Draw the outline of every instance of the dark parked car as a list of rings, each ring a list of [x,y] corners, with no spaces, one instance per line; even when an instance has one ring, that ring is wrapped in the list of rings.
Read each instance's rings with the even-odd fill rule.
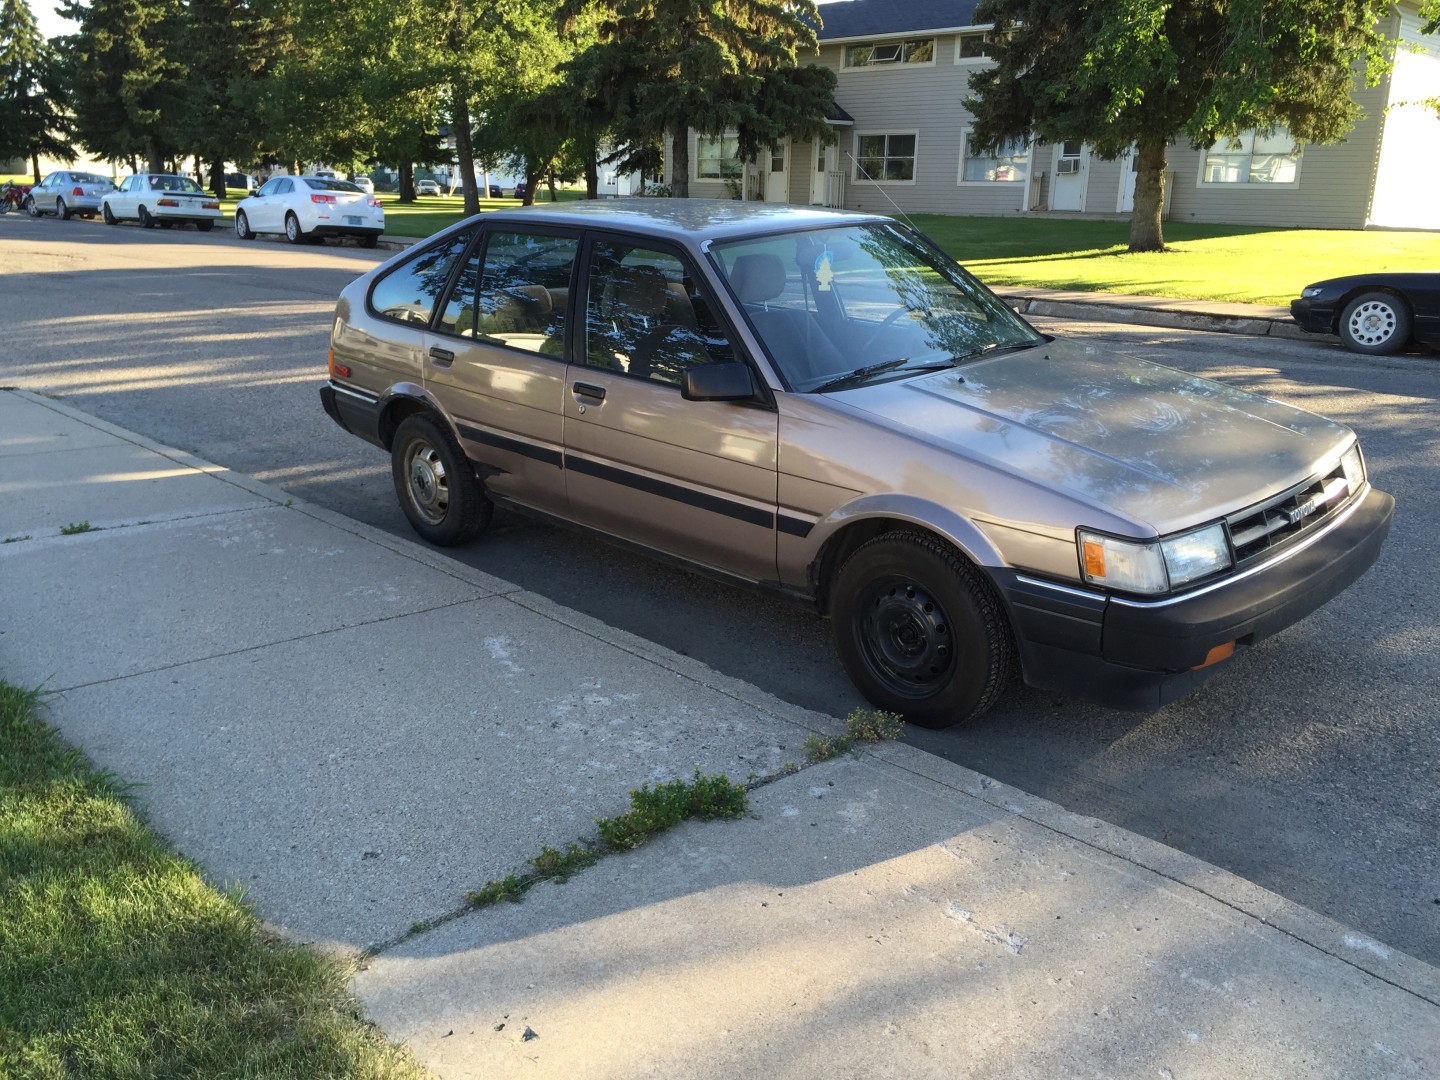
[[[503,197],[503,188],[497,184],[491,184],[489,187],[489,198],[498,199]]]
[[[1360,274],[1326,280],[1309,285],[1291,305],[1292,316],[1304,330],[1314,333],[1336,333],[1348,349],[1362,353],[1386,355],[1400,351],[1413,342],[1440,346],[1440,272]]]
[[[526,196],[528,189],[527,185],[523,183],[516,185],[514,189],[514,197],[523,200]]]
[[[647,199],[496,210],[465,220],[358,278],[341,293],[332,324],[324,408],[344,429],[387,450],[400,506],[421,538],[447,546],[477,537],[498,503],[558,519],[720,576],[806,600],[831,617],[839,657],[872,703],[933,727],[982,714],[1019,674],[1030,685],[1151,709],[1191,688],[1254,643],[1285,628],[1344,590],[1376,559],[1390,524],[1394,500],[1371,486],[1354,432],[1308,412],[1134,358],[1042,334],[916,232],[885,217],[749,202]]]

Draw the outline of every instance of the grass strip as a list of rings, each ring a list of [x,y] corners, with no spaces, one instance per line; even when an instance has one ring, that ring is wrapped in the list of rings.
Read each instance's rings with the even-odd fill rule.
[[[388,1044],[364,1018],[346,988],[349,973],[343,964],[312,949],[281,943],[268,934],[246,904],[207,885],[195,865],[172,852],[127,806],[124,782],[93,767],[37,716],[40,694],[0,682],[0,1076],[26,1080],[172,1078],[421,1078],[428,1076],[403,1049]]]
[[[598,838],[568,845],[563,851],[542,845],[540,854],[529,860],[530,871],[493,880],[466,895],[475,908],[505,901],[519,903],[530,889],[544,881],[563,881],[610,853],[633,850],[654,835],[691,818],[705,820],[741,818],[749,809],[746,787],[732,783],[724,774],[703,776],[697,768],[693,781],[678,780],[652,785],[648,782],[630,792],[631,810],[614,818],[596,819]]]

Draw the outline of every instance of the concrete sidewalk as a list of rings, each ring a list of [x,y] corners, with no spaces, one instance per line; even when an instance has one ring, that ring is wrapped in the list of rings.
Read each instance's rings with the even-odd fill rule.
[[[838,724],[455,562],[30,393],[0,391],[0,673],[0,678],[57,690],[48,717],[99,764],[137,783],[140,809],[216,882],[243,885],[261,914],[290,937],[370,957],[354,984],[373,1019],[443,1077],[1025,1076],[1440,1077],[1440,971],[1195,859],[899,744],[801,770],[756,788],[746,821],[688,826],[511,905],[465,912],[464,892],[522,867],[531,854],[590,835],[593,816],[618,814],[642,781],[721,771],[736,779],[782,775],[812,733],[837,733]]]

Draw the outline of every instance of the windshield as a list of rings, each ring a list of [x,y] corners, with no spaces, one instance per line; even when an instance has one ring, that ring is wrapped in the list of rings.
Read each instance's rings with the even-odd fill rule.
[[[149,180],[151,190],[204,194],[195,181],[187,177],[177,175],[151,174]]]
[[[710,252],[769,355],[791,388],[802,392],[821,391],[948,366],[1000,349],[1030,347],[1044,340],[967,273],[908,230],[894,224],[870,223],[715,244]]]
[[[88,184],[111,185],[111,180],[107,177],[85,173],[71,173],[72,182],[80,184]]]

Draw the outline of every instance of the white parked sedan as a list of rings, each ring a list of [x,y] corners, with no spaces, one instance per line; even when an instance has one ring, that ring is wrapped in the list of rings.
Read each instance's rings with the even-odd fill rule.
[[[101,204],[102,216],[107,224],[114,225],[126,220],[138,220],[142,227],[149,229],[158,225],[167,229],[176,224],[193,224],[201,231],[210,231],[221,215],[218,198],[204,191],[190,176],[145,173],[125,177],[117,190],[104,195]]]
[[[236,235],[241,239],[252,239],[259,233],[283,233],[293,244],[330,235],[355,237],[363,247],[374,247],[384,228],[384,212],[378,199],[349,181],[317,176],[276,176],[267,181],[256,193],[238,203],[234,218]]]

